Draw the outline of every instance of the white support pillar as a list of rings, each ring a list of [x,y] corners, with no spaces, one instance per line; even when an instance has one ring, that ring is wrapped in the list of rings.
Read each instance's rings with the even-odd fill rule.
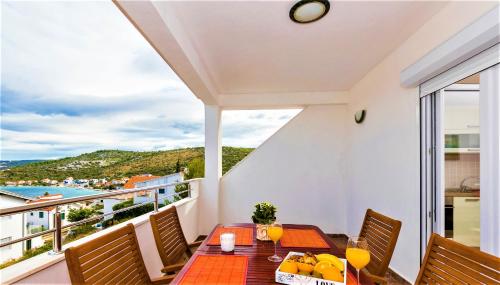
[[[209,105],[205,105],[205,176],[202,191],[200,191],[199,200],[200,209],[199,214],[199,226],[200,234],[208,234],[213,227],[219,222],[219,205],[220,179],[222,175],[222,157],[221,134],[221,109],[219,106]]]
[[[480,249],[496,256],[500,255],[500,182],[499,174],[500,172],[500,66],[498,64],[485,70],[480,73],[480,161],[480,222]]]

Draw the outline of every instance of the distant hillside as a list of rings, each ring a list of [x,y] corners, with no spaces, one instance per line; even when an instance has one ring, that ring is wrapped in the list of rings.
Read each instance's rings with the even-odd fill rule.
[[[0,160],[0,170],[6,169],[10,168],[27,164],[37,162],[43,161],[41,160]]]
[[[0,185],[6,181],[29,180],[40,180],[46,178],[61,180],[71,176],[76,179],[91,178],[102,178],[106,177],[110,179],[147,173],[155,175],[167,175],[175,172],[177,163],[179,161],[180,166],[187,166],[193,159],[202,160],[204,156],[204,147],[197,147],[164,151],[146,152],[123,151],[117,150],[102,150],[73,157],[69,157],[56,160],[50,160],[32,163],[27,164],[0,171]],[[253,150],[252,148],[245,148],[223,147],[223,173],[227,172],[229,169],[241,160]]]

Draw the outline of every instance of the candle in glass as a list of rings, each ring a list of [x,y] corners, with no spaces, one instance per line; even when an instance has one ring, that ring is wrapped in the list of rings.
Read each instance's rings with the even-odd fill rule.
[[[225,252],[230,252],[234,251],[235,245],[235,234],[233,233],[222,233],[220,236],[220,238],[221,250]]]

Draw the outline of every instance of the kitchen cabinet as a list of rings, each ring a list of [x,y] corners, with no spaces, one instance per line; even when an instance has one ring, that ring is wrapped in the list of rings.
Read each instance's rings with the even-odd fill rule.
[[[480,149],[480,145],[479,110],[478,106],[449,106],[451,107],[446,107],[444,128],[445,132],[445,153],[479,153]]]
[[[479,134],[479,123],[480,119],[479,110],[479,106],[469,106],[465,107],[459,106],[451,106],[446,108],[445,113],[444,124],[444,128],[445,134]]]
[[[456,241],[469,246],[476,247],[480,246],[480,197],[453,197],[453,239]]]
[[[445,153],[480,153],[480,134],[445,134]]]

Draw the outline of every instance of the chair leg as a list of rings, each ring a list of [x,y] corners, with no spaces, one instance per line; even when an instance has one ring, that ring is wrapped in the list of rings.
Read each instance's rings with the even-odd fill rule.
[[[183,262],[175,264],[166,266],[162,269],[161,270],[162,273],[171,274],[176,274],[176,271],[180,271],[183,267],[186,264]]]
[[[384,277],[372,274],[365,268],[361,270],[363,271],[363,273],[369,277],[374,282],[377,284],[379,284],[383,285],[387,284],[387,279]]]

